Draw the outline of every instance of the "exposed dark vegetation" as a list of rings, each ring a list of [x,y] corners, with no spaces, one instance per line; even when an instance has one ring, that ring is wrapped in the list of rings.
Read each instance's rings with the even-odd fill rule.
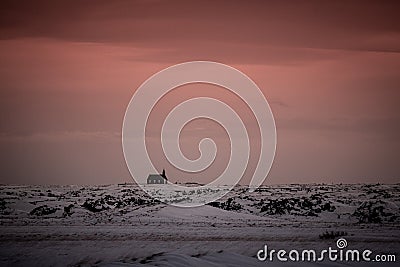
[[[4,199],[0,198],[0,212],[6,209],[6,203]]]
[[[226,210],[239,210],[243,207],[241,205],[233,200],[233,198],[228,198],[228,200],[224,202],[212,202],[208,204],[208,205],[219,208]]]
[[[49,207],[46,205],[44,205],[42,206],[37,207],[30,211],[30,215],[40,216],[49,215],[55,213],[58,209],[59,208]]]
[[[71,216],[73,213],[72,208],[75,206],[72,204],[69,205],[64,207],[63,217]]]
[[[346,236],[348,235],[347,232],[343,231],[327,231],[319,235],[319,238],[322,239],[334,239],[338,237]]]
[[[86,209],[93,212],[98,212],[112,208],[121,208],[129,206],[152,205],[160,202],[152,199],[145,199],[138,197],[134,197],[132,196],[120,198],[109,195],[104,195],[106,196],[95,199],[90,198],[86,199],[82,206]]]
[[[389,222],[393,222],[399,219],[399,216],[394,214],[391,212],[385,209],[385,202],[381,201],[382,200],[379,200],[375,201],[368,201],[364,202],[354,211],[353,215],[357,218],[359,223],[374,223]]]
[[[308,198],[307,197],[295,198],[271,199],[266,201],[262,200],[257,204],[261,207],[260,212],[270,215],[280,215],[287,214],[307,216],[316,216],[323,211],[332,212],[337,208],[329,202],[324,200],[319,194],[315,194]]]

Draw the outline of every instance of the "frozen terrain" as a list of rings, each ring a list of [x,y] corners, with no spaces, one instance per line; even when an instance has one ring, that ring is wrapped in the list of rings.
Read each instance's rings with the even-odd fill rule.
[[[251,193],[244,187],[239,186],[222,199],[199,208],[178,208],[155,201],[142,192],[138,186],[131,184],[102,186],[0,186],[0,266],[145,266],[299,266],[297,262],[261,262],[254,255],[267,244],[270,249],[300,250],[307,249],[321,250],[336,246],[336,240],[341,237],[346,239],[350,249],[372,250],[374,254],[395,254],[398,265],[400,248],[400,184],[388,185],[377,184],[337,185],[295,185],[265,186]],[[364,263],[344,262],[324,262],[324,266],[369,266]],[[304,263],[300,266],[318,266],[318,263]],[[190,194],[182,197],[177,191],[176,198],[191,198]],[[384,263],[385,266],[396,266],[396,263]]]

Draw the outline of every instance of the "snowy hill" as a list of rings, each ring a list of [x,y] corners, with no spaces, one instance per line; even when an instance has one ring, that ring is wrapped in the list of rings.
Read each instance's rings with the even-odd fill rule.
[[[295,185],[265,186],[251,193],[244,187],[237,187],[221,200],[196,208],[178,208],[161,203],[150,198],[134,184],[102,186],[0,186],[0,265],[25,266],[63,266],[67,265],[130,266],[142,265],[175,266],[263,266],[268,263],[258,261],[255,255],[265,244],[276,249],[317,249],[334,245],[337,238],[344,237],[352,248],[370,249],[377,253],[390,253],[400,255],[400,185],[317,185]],[[325,266],[335,266],[340,263],[326,262]]]

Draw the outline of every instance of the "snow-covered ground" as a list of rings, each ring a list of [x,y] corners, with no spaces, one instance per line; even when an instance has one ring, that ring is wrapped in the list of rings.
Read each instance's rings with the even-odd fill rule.
[[[348,185],[294,185],[266,186],[251,193],[244,187],[237,187],[222,199],[205,206],[194,208],[177,208],[153,200],[134,184],[121,184],[104,186],[0,186],[0,266],[81,266],[139,266],[144,264],[152,266],[278,266],[317,266],[321,264],[306,262],[301,264],[294,262],[260,262],[255,255],[266,245],[271,249],[299,250],[312,249],[319,251],[329,247],[336,248],[336,240],[341,237],[347,240],[349,249],[372,250],[374,254],[395,254],[398,265],[400,254],[400,184]],[[364,263],[324,261],[324,266],[369,266]],[[385,263],[387,267],[397,263]],[[177,199],[182,197],[177,193]]]

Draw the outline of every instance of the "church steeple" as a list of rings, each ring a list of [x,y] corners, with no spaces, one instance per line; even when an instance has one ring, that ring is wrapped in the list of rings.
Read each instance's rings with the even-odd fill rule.
[[[162,177],[166,179],[168,179],[166,177],[165,170],[164,168],[161,174]]]

